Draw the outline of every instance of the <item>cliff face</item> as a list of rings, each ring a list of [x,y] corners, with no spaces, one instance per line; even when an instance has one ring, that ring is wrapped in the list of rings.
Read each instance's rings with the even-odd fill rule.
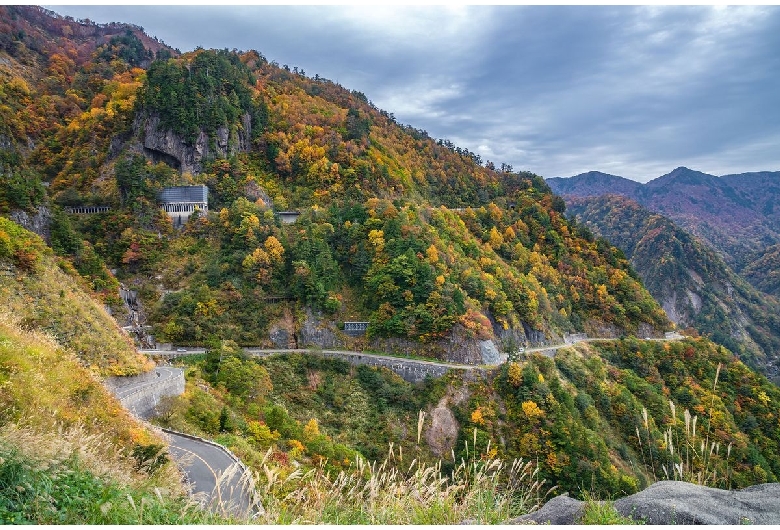
[[[22,210],[15,210],[10,213],[9,218],[24,228],[38,235],[49,244],[51,237],[51,222],[52,216],[51,212],[47,206],[43,205],[38,207],[36,213],[32,214],[26,212]]]
[[[241,124],[229,129],[224,126],[218,128],[214,138],[210,138],[205,132],[201,131],[193,144],[186,142],[181,136],[170,130],[161,127],[159,117],[154,115],[136,120],[136,129],[143,132],[143,151],[146,156],[156,162],[163,161],[185,172],[198,174],[203,170],[202,161],[218,158],[226,158],[249,150],[252,130],[251,116],[246,112],[241,118]]]

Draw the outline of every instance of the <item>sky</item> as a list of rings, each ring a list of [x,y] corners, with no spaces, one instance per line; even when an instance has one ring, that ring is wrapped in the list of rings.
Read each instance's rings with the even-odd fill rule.
[[[147,33],[184,52],[198,47],[260,51],[268,60],[297,67],[364,93],[376,106],[394,114],[398,122],[428,131],[433,138],[445,138],[497,164],[503,163],[547,177],[568,176],[595,170],[645,182],[683,166],[716,175],[780,169],[780,7],[772,6],[445,6],[184,6],[59,6],[45,6],[63,15],[100,22],[129,22],[143,27]]]

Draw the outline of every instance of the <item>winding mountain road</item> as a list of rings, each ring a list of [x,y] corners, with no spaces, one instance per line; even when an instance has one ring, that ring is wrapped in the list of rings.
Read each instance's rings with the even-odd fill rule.
[[[238,458],[221,445],[196,437],[163,429],[170,440],[169,453],[184,472],[194,497],[205,507],[216,513],[236,517],[241,520],[263,513],[263,506],[255,502],[255,489],[251,474]],[[138,397],[158,403],[161,397],[180,394],[183,390],[182,368],[157,366],[153,372],[131,377],[112,378],[106,385],[120,401],[123,406],[135,414]],[[147,417],[154,412],[152,408],[150,413],[142,416]]]
[[[164,430],[170,439],[169,452],[183,470],[192,489],[201,499],[204,505],[220,513],[242,517],[251,515],[250,509],[258,507],[253,504],[254,485],[249,474],[236,458],[223,447],[185,434]]]
[[[473,365],[400,356],[385,355],[374,352],[343,350],[287,349],[277,349],[243,348],[248,354],[259,357],[263,357],[278,354],[294,353],[313,354],[317,353],[360,357],[367,356],[390,361],[413,361],[417,363],[454,369],[468,370],[478,368],[484,368],[499,365]],[[540,353],[552,357],[557,350],[574,345],[578,342],[592,342],[617,340],[613,338],[585,338],[568,343],[564,343],[546,346],[542,346],[525,349],[525,354],[534,353]],[[203,354],[207,350],[199,347],[192,348],[182,348],[175,350],[139,350],[143,354],[168,358],[173,358],[183,356]],[[677,340],[672,339],[657,338],[648,340],[662,341]]]
[[[170,438],[169,452],[185,473],[193,491],[204,505],[217,512],[242,517],[263,513],[263,507],[254,501],[255,488],[250,475],[240,461],[225,448],[215,443],[192,436],[163,429]],[[166,389],[166,382],[181,376],[181,368],[157,366],[154,378],[148,374],[134,378],[124,378],[111,384],[113,393],[122,401],[128,401],[141,392],[160,392],[160,396],[171,395],[170,388]],[[288,353],[319,353],[355,357],[372,357],[389,361],[407,361],[426,365],[459,370],[470,370],[491,367],[419,359],[345,350],[269,349],[246,348],[247,353],[260,357]],[[580,338],[568,343],[528,348],[523,353],[540,353],[552,358],[559,349],[581,342],[615,340],[606,338]],[[175,351],[163,350],[140,350],[144,354],[168,358],[206,353],[204,348],[180,348]],[[676,337],[655,340],[677,340],[682,337]]]
[[[165,382],[179,376],[182,372],[181,368],[158,366],[155,370],[156,377],[144,379],[140,378],[135,379],[131,377],[125,378],[128,384],[120,386],[113,391],[114,395],[122,401],[132,395],[146,390],[156,386],[165,387]]]

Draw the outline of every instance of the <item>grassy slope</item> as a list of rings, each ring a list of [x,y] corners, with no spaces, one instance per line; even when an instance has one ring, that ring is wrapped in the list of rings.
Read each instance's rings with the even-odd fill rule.
[[[78,280],[59,269],[52,255],[39,238],[0,217],[0,299],[4,308],[0,312],[0,492],[0,523],[75,524],[181,523],[210,521],[189,507],[180,485],[180,476],[171,463],[162,462],[152,470],[142,453],[149,452],[153,456],[162,446],[162,440],[130,415],[100,382],[99,374],[137,373],[145,364],[106,313],[79,286]]]
[[[134,455],[145,448],[160,449],[161,440],[128,413],[89,370],[70,352],[60,346],[49,336],[20,328],[16,318],[3,311],[0,315],[0,492],[0,523],[72,524],[103,524],[203,522],[202,517],[187,509],[178,473],[170,462],[152,471]],[[135,498],[135,503],[148,506],[146,517],[126,496]],[[166,494],[162,499],[157,496],[155,489]]]
[[[39,237],[23,229],[7,219],[0,217],[0,304],[19,319],[19,324],[28,329],[35,329],[48,333],[61,345],[76,355],[82,363],[101,375],[133,375],[149,369],[148,362],[136,352],[131,340],[121,332],[116,323],[105,311],[103,307],[90,297],[80,286],[78,273],[66,262],[57,260]]]

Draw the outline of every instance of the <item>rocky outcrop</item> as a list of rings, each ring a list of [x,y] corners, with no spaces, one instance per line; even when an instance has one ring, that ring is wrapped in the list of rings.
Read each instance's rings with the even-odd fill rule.
[[[301,326],[299,342],[301,346],[306,347],[312,345],[322,348],[343,348],[347,344],[338,336],[341,335],[332,323],[323,319],[321,314],[313,312],[310,308],[306,308],[306,317]]]
[[[339,330],[334,322],[326,318],[319,312],[306,307],[304,319],[296,318],[287,309],[284,316],[270,324],[268,338],[271,346],[278,349],[301,348],[343,349],[357,351],[369,350],[404,356],[419,356],[454,363],[470,365],[487,365],[492,366],[504,363],[507,359],[506,349],[508,344],[534,346],[562,343],[563,339],[553,334],[550,339],[542,332],[527,328],[503,330],[496,334],[496,339],[480,339],[469,335],[463,327],[456,325],[446,337],[439,340],[426,343],[400,337],[374,337],[370,339],[364,335],[350,336]]]
[[[679,481],[664,481],[653,484],[643,491],[614,502],[614,507],[621,515],[650,524],[714,524],[727,525],[750,524],[780,524],[780,484],[776,483],[758,485],[735,491],[722,490]],[[512,524],[579,524],[584,508],[584,502],[562,495],[553,499],[536,511],[511,521]]]
[[[22,210],[15,210],[10,213],[9,218],[16,223],[28,230],[35,233],[49,243],[51,235],[50,228],[52,217],[51,212],[47,206],[42,205],[37,208],[37,212],[33,214],[28,213]]]
[[[566,495],[560,495],[550,500],[538,510],[510,521],[509,524],[540,524],[563,525],[578,524],[583,516],[585,502],[571,498]]]
[[[230,129],[224,126],[218,128],[215,135],[211,138],[201,130],[194,143],[190,143],[173,131],[161,129],[159,117],[154,115],[139,119],[136,123],[136,129],[143,129],[143,150],[145,155],[156,162],[162,161],[182,171],[197,174],[202,171],[202,163],[206,160],[218,158],[227,158],[241,152],[249,151],[252,129],[251,118],[249,114],[244,114],[241,119],[241,123]]]
[[[425,432],[424,437],[430,448],[432,453],[438,457],[446,457],[450,455],[456,443],[460,427],[453,413],[448,406],[449,399],[446,395],[430,413],[430,425]]]
[[[443,361],[470,365],[499,364],[503,358],[492,340],[482,340],[466,336],[457,326],[448,337],[434,342],[424,344],[414,340],[397,337],[383,338],[374,338],[368,346],[371,349],[394,355],[418,355]]]

